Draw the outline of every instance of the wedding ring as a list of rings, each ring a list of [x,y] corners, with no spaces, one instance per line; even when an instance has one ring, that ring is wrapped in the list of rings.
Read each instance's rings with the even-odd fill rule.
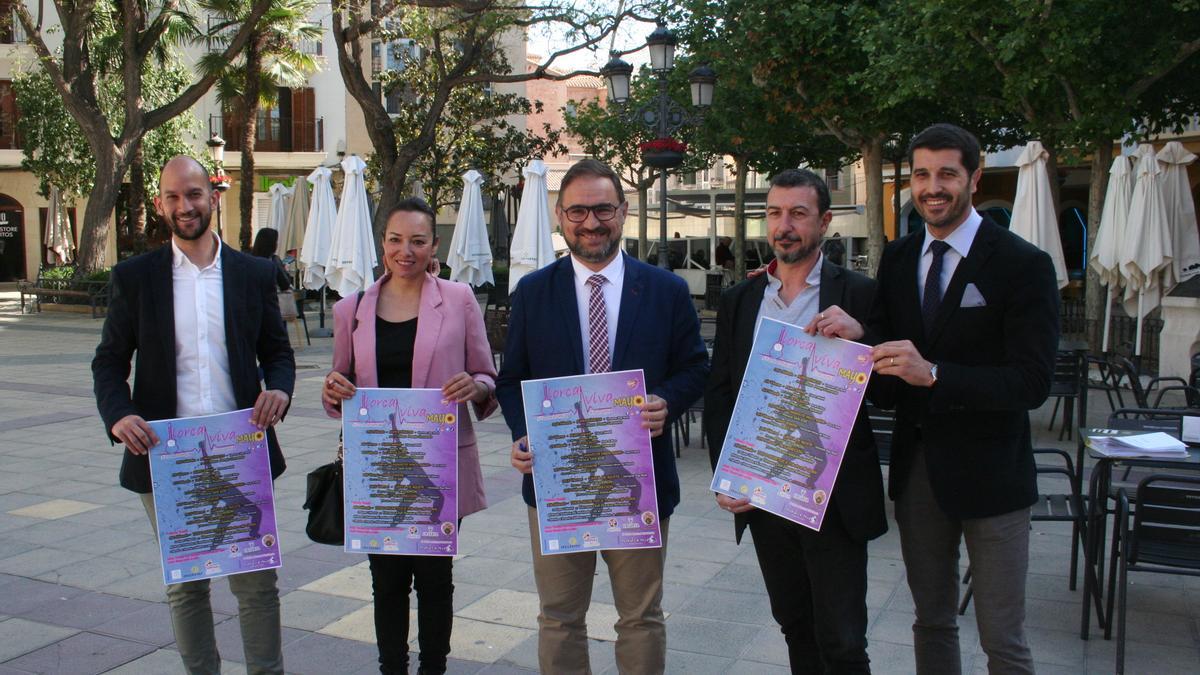
[[[895,366],[895,364],[896,360],[894,356],[890,358],[892,359],[891,360],[890,365]]]

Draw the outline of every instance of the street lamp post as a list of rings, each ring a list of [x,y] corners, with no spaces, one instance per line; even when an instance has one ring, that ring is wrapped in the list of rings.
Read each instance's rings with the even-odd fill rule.
[[[643,163],[660,170],[660,235],[658,266],[668,269],[667,182],[667,171],[682,164],[686,147],[670,136],[683,127],[701,123],[706,109],[711,105],[717,74],[707,65],[700,65],[689,74],[693,110],[689,111],[674,101],[668,93],[668,76],[674,69],[674,52],[677,41],[675,36],[660,18],[657,26],[647,39],[651,60],[651,67],[657,80],[658,92],[651,100],[635,109],[625,110],[625,117],[631,122],[638,122],[656,134],[656,139],[643,145]],[[620,107],[628,103],[632,66],[614,54],[611,59],[601,70],[601,75],[607,80],[610,99]]]
[[[217,220],[218,236],[223,240],[223,234],[221,210],[224,192],[231,187],[223,167],[223,162],[225,142],[217,132],[213,132],[206,143],[214,166],[213,187],[219,194],[217,205]]]

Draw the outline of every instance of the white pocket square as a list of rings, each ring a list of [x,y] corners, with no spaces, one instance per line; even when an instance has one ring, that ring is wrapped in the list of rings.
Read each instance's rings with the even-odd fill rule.
[[[983,307],[987,305],[986,301],[976,285],[972,283],[968,283],[964,291],[960,305],[961,308]]]

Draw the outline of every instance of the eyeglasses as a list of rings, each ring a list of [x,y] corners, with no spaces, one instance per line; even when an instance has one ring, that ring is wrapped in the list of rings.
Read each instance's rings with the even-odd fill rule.
[[[590,206],[578,205],[570,206],[562,209],[569,221],[575,223],[581,223],[587,220],[589,212],[594,215],[597,220],[601,222],[608,222],[614,218],[620,206],[607,203]]]

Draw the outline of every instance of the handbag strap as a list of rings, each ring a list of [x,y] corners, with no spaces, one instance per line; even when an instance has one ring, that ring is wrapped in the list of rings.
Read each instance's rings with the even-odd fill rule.
[[[350,339],[350,360],[348,378],[353,381],[356,373],[355,358],[355,353],[353,341],[353,334],[357,331],[358,323],[357,313],[365,291],[359,291],[356,298],[355,309],[352,316],[352,327]]]

